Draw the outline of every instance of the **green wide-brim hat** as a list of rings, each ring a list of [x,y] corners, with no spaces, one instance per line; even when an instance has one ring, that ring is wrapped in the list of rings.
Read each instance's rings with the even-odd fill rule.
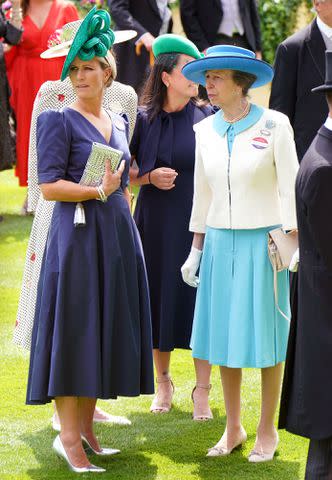
[[[174,34],[163,34],[155,39],[152,45],[152,50],[155,57],[161,54],[172,53],[185,54],[196,59],[200,59],[204,56],[198,49],[193,42],[186,38],[182,36]]]
[[[90,60],[95,57],[105,57],[112,46],[115,38],[114,33],[110,27],[111,21],[109,13],[104,10],[99,10],[95,7],[93,7],[83,20],[75,35],[63,66],[63,67],[60,79],[63,80],[68,76],[70,66],[74,59],[78,56],[81,60],[86,61]]]

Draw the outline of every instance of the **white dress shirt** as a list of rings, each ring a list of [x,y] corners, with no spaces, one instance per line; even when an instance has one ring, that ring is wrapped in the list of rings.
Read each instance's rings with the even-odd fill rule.
[[[324,124],[324,126],[328,129],[332,131],[332,118],[329,116],[328,116]]]
[[[244,29],[240,14],[239,8],[239,4],[238,0],[220,0],[222,8],[223,14],[222,20],[217,33],[221,33],[231,37],[233,33],[237,32],[241,35],[245,34],[244,33]]]

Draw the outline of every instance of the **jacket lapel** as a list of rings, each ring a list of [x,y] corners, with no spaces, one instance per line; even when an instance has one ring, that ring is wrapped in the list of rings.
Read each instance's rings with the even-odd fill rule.
[[[313,62],[321,77],[324,82],[325,78],[325,52],[326,48],[324,40],[318,28],[316,20],[311,23],[309,30],[308,35],[305,41],[311,56]]]

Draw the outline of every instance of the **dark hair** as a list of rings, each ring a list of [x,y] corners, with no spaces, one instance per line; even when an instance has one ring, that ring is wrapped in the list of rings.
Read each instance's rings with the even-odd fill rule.
[[[148,118],[150,122],[158,115],[163,108],[167,95],[167,88],[162,79],[162,72],[170,73],[177,66],[181,53],[165,53],[157,56],[148,78],[141,94],[139,103],[146,108]],[[207,103],[196,98],[191,101],[200,106]]]
[[[332,108],[332,91],[330,90],[329,90],[325,92],[327,102],[330,108],[331,106]]]
[[[245,98],[248,94],[248,92],[251,87],[256,80],[257,76],[250,73],[234,70],[232,70],[232,76],[235,83],[242,88],[242,93]]]
[[[29,5],[29,0],[21,0],[21,5],[23,18],[27,13],[27,12]]]
[[[161,54],[157,56],[141,95],[140,104],[145,106],[147,111],[149,120],[153,120],[162,109],[166,99],[167,93],[167,88],[162,79],[162,72],[170,73],[177,64],[179,60],[180,54],[178,53],[167,53],[165,54]]]

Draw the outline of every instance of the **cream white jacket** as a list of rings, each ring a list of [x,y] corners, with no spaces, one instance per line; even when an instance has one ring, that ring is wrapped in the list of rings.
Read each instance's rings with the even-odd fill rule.
[[[299,167],[294,142],[292,129],[287,116],[277,111],[265,109],[263,114],[256,124],[235,136],[231,156],[228,155],[227,133],[222,137],[213,126],[214,116],[208,117],[194,126],[196,134],[196,157],[194,181],[194,197],[189,229],[193,232],[205,233],[206,227],[233,229],[251,229],[280,224],[286,229],[296,229],[295,189],[295,179]]]

